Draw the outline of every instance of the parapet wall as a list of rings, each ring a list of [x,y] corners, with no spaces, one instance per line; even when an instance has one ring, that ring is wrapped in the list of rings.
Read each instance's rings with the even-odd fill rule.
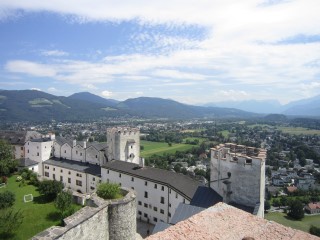
[[[125,195],[122,199],[114,200],[108,200],[106,201],[96,196],[92,196],[91,205],[96,207],[92,207],[86,206],[68,218],[64,219],[66,225],[63,227],[56,226],[49,228],[33,237],[32,239],[37,240],[59,239],[60,240],[74,239],[81,240],[99,240],[97,239],[111,240],[115,239],[120,240],[132,240],[136,239],[136,195],[134,191],[123,187],[122,190]]]

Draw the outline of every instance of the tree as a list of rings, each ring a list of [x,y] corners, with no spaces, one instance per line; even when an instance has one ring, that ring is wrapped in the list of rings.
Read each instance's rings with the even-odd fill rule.
[[[12,206],[13,206],[13,205],[15,201],[15,197],[14,193],[13,193],[9,191],[5,191],[0,193],[0,209],[3,209],[8,208]]]
[[[104,199],[115,199],[121,197],[120,188],[120,187],[118,184],[114,183],[102,183],[98,186],[97,191],[97,195],[100,197]]]
[[[316,227],[312,225],[309,230],[309,233],[317,236],[320,237],[320,227]]]
[[[11,208],[7,208],[5,209],[1,209],[0,212],[0,233],[9,234],[13,232],[22,224],[23,220],[23,215],[21,211],[20,210],[16,211]]]
[[[281,199],[276,198],[274,199],[273,200],[273,206],[276,207],[280,207],[280,203],[281,205],[280,200]]]
[[[62,219],[64,218],[66,213],[71,209],[72,205],[73,197],[71,191],[61,191],[57,196],[54,204],[57,209],[60,213]]]
[[[298,200],[293,200],[290,204],[289,208],[288,215],[289,216],[295,219],[299,220],[303,218],[304,217],[304,213],[303,204]]]
[[[9,144],[2,140],[0,140],[0,176],[6,176],[13,172],[15,169],[17,165],[17,163],[14,159],[13,161],[13,155],[12,146],[9,145]]]
[[[56,198],[57,194],[61,192],[63,188],[63,184],[64,183],[53,180],[45,180],[41,182],[40,181],[38,189],[40,193],[40,194],[45,195],[45,196],[48,200],[52,200]]]

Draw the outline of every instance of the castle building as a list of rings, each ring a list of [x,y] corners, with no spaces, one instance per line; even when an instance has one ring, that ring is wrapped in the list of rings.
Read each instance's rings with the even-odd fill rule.
[[[211,175],[210,187],[223,197],[223,201],[230,204],[234,203],[243,205],[254,209],[253,213],[263,218],[264,216],[264,205],[265,183],[265,168],[266,150],[229,143],[221,144],[211,149]]]

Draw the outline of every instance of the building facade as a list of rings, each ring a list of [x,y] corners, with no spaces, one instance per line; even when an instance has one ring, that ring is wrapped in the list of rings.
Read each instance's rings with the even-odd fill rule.
[[[227,203],[234,203],[256,208],[258,205],[257,215],[263,217],[264,215],[264,205],[265,183],[265,167],[266,151],[262,149],[258,149],[230,143],[221,144],[211,149],[211,176],[210,187],[223,197],[223,201]]]

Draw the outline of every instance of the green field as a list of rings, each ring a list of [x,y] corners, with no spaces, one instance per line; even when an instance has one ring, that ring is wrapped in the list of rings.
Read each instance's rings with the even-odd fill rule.
[[[300,221],[296,220],[292,220],[288,218],[287,218],[286,214],[277,212],[270,212],[272,213],[265,214],[265,219],[274,221],[283,225],[297,229],[307,232],[309,232],[309,229],[311,225],[313,225],[319,227],[320,225],[320,215],[315,215],[309,216],[305,215],[305,217]]]
[[[141,156],[143,157],[147,157],[152,155],[155,154],[161,155],[165,153],[174,153],[177,151],[185,151],[195,146],[196,145],[184,144],[177,144],[173,143],[171,147],[168,146],[168,143],[161,142],[157,142],[145,141],[141,140],[140,145],[144,146],[144,150],[141,151]]]
[[[13,207],[16,210],[21,210],[24,216],[23,222],[15,234],[11,239],[21,240],[24,239],[28,239],[51,226],[58,225],[60,224],[60,220],[58,212],[54,206],[53,202],[43,202],[42,198],[41,198],[39,193],[33,185],[26,185],[19,188],[19,183],[15,181],[16,177],[17,176],[13,176],[8,179],[8,183],[6,187],[0,189],[0,193],[1,192],[8,190],[15,193],[16,199],[15,203]],[[34,198],[33,202],[24,203],[23,199],[25,194],[32,194]],[[75,209],[80,209],[82,206],[74,205]],[[0,239],[2,239],[1,235]]]
[[[311,129],[300,127],[284,127],[278,126],[277,129],[278,129],[285,133],[296,135],[304,134],[305,135],[312,135],[317,134],[315,135],[320,135],[320,130]]]

